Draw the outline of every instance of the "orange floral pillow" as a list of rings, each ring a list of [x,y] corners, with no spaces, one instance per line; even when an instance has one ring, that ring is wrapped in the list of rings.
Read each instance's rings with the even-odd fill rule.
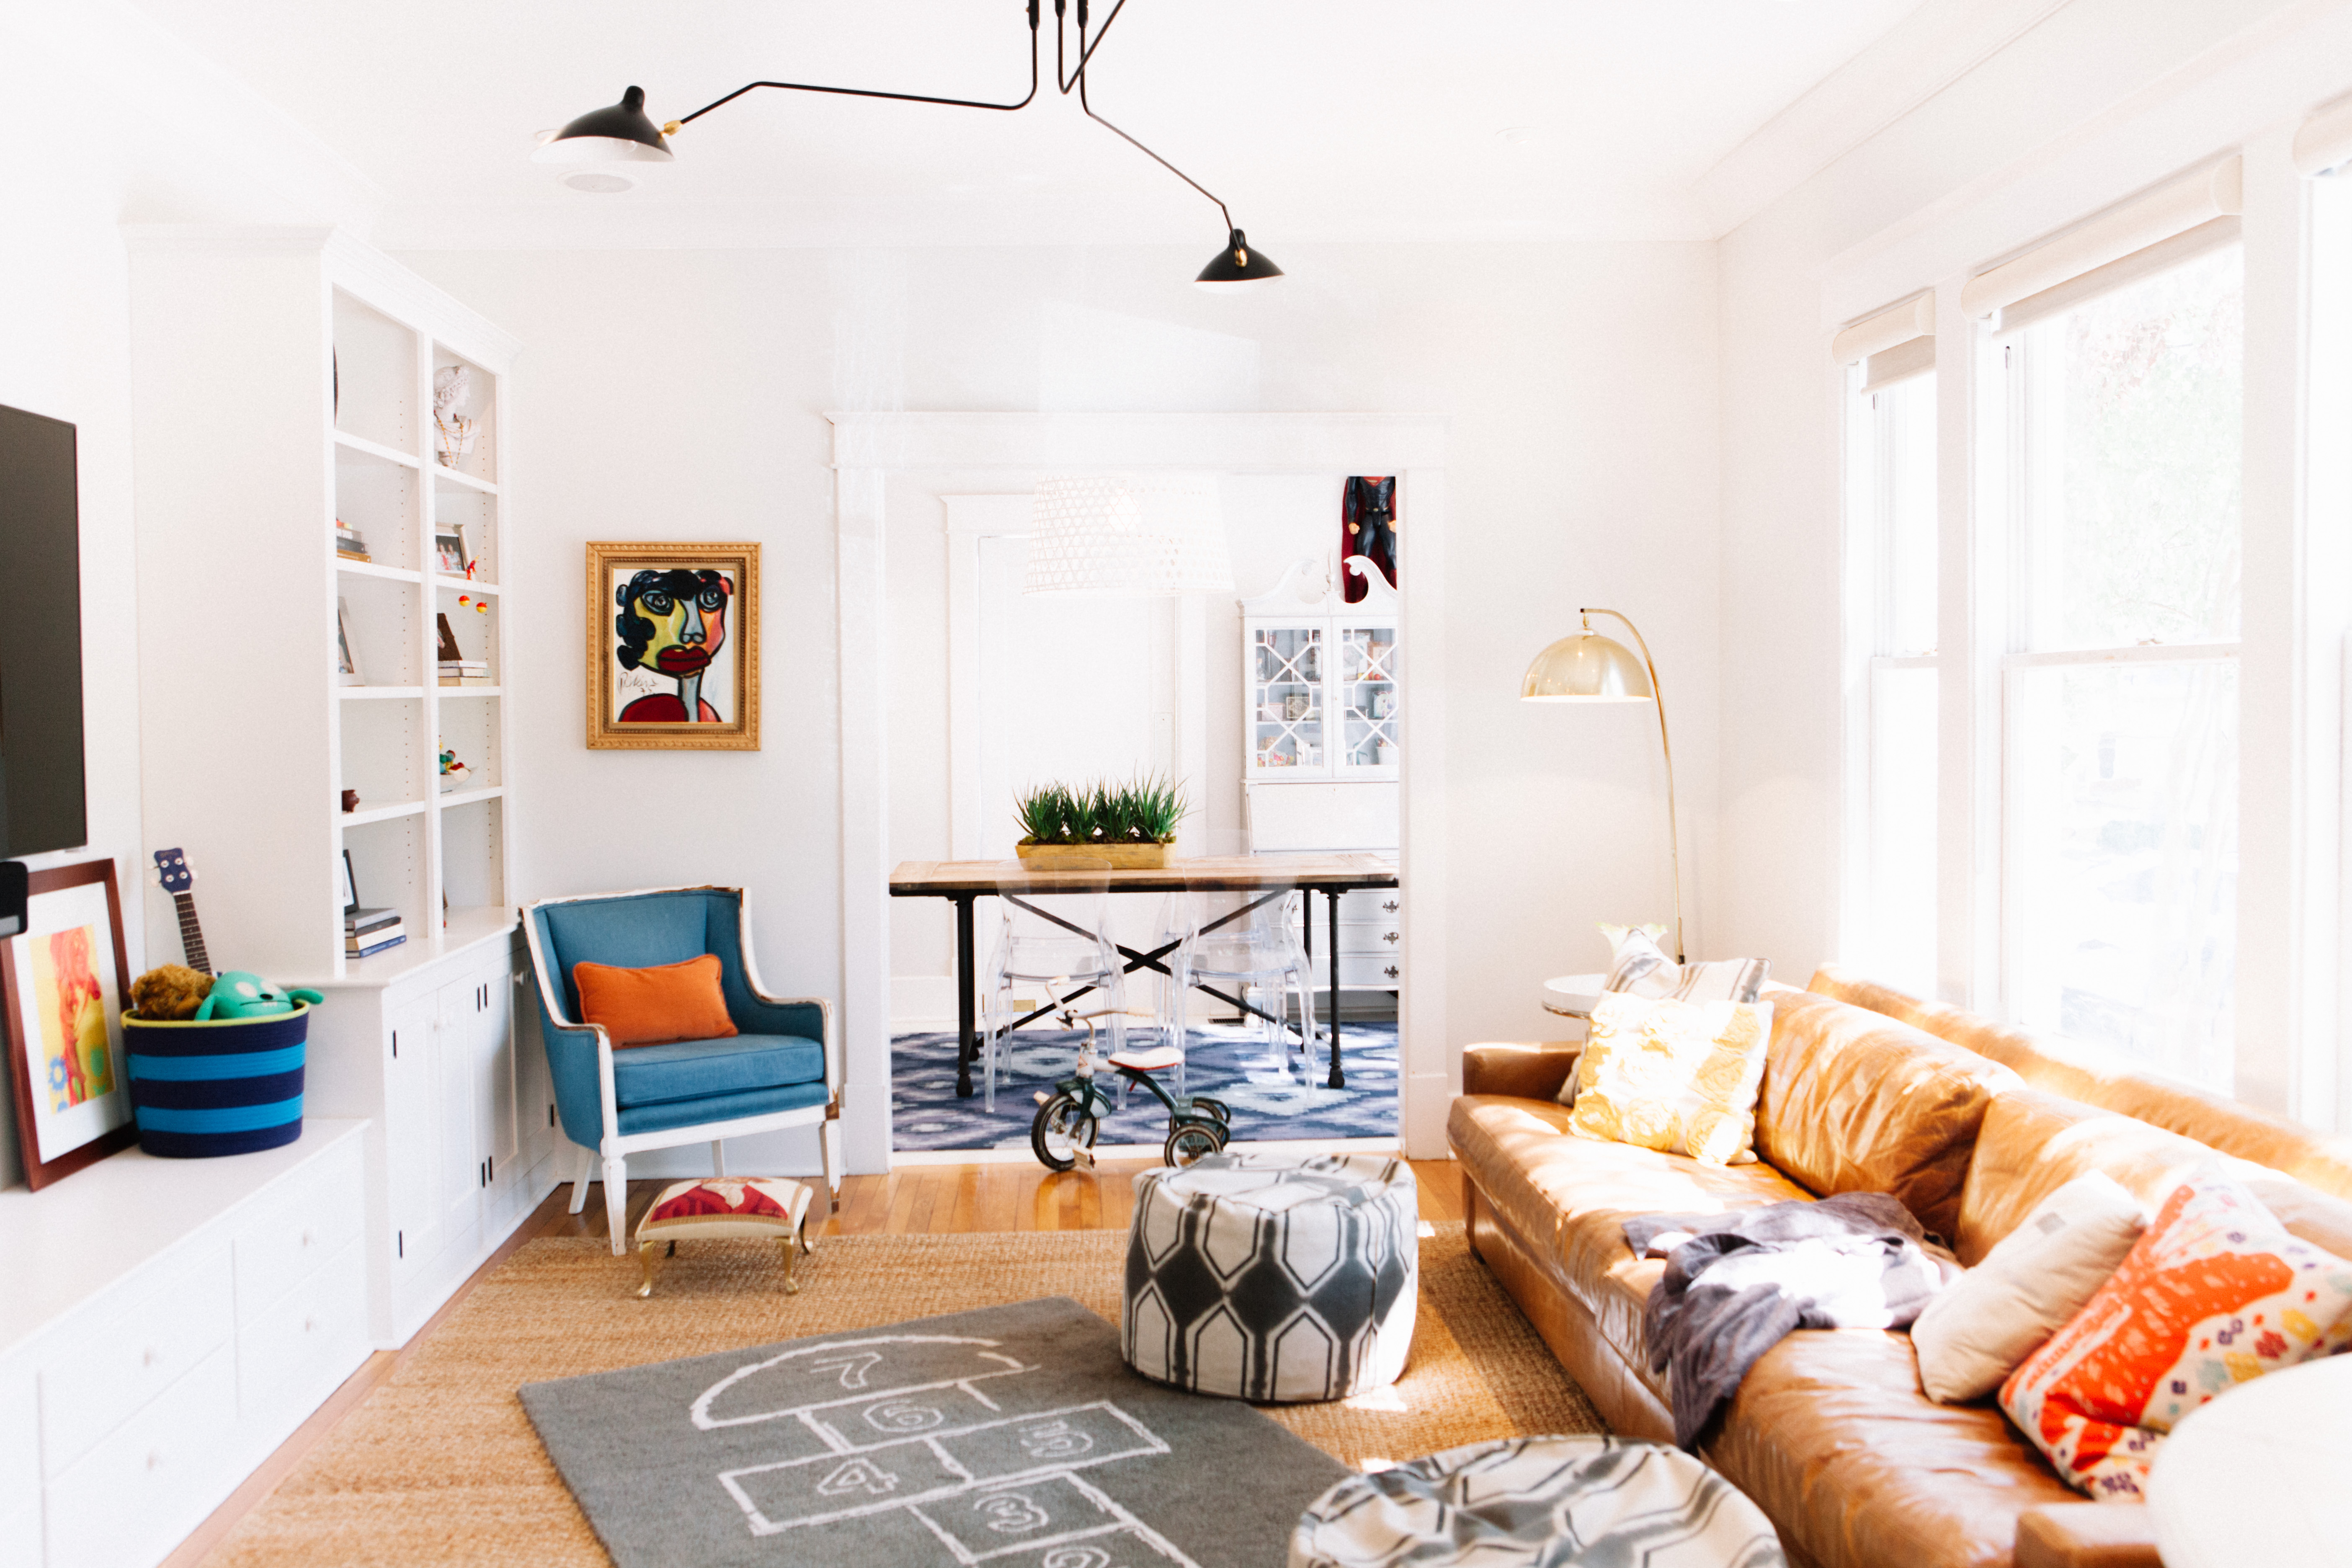
[[[2161,1438],[2188,1413],[2242,1382],[2352,1343],[2352,1264],[2293,1237],[2263,1206],[2233,1180],[2212,1173],[2179,1187],[2115,1273],[2075,1317],[2014,1370],[2000,1392],[2000,1405],[2073,1486],[2102,1500],[2143,1500],[2147,1476]]]

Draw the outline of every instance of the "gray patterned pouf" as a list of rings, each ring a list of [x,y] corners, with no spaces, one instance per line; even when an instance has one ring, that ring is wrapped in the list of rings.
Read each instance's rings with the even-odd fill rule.
[[[1339,1483],[1303,1513],[1291,1539],[1286,1568],[1564,1568],[1570,1564],[1641,1564],[1647,1568],[1782,1568],[1786,1561],[1770,1521],[1751,1500],[1696,1458],[1662,1444],[1596,1435],[1515,1438],[1465,1447]]]
[[[1155,1169],[1138,1175],[1122,1310],[1122,1349],[1129,1365],[1145,1376],[1195,1392],[1265,1403],[1333,1400],[1387,1385],[1401,1373],[1412,1339],[1418,1281],[1418,1194],[1410,1165],[1393,1158],[1220,1153],[1181,1169]]]

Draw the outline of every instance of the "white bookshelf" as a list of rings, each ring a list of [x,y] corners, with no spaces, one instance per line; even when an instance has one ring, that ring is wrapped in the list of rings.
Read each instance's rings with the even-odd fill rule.
[[[513,338],[386,258],[332,230],[134,227],[130,233],[134,347],[143,815],[150,845],[182,845],[197,874],[196,899],[215,963],[327,993],[310,1026],[305,1113],[365,1121],[366,1339],[381,1346],[403,1342],[551,1185],[552,1116],[543,1054],[516,1005],[521,968],[513,871],[512,685],[505,679],[503,634],[517,584],[504,580],[514,500],[507,466]],[[369,959],[345,958],[340,872],[347,852],[362,903],[399,910],[407,941]],[[436,373],[467,364],[477,440],[454,468],[441,461],[432,412]],[[464,657],[487,663],[489,685],[441,687],[436,616],[446,615]],[[452,525],[465,530],[475,575],[444,569],[435,538]],[[346,607],[357,683],[337,671],[339,606]],[[337,519],[362,533],[369,560],[338,554]],[[436,759],[452,747],[471,773],[444,791]],[[169,931],[167,906],[151,893],[149,929]]]

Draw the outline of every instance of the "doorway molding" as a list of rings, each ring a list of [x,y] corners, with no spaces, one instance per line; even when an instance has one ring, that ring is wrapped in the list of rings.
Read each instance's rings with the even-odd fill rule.
[[[886,495],[893,476],[953,475],[956,489],[1025,494],[1045,473],[1090,469],[1181,468],[1244,476],[1320,472],[1395,474],[1399,517],[1407,531],[1399,632],[1412,669],[1403,711],[1400,859],[1407,952],[1399,1000],[1400,1131],[1410,1156],[1444,1157],[1445,1117],[1459,1072],[1447,1028],[1445,941],[1445,453],[1448,420],[1439,416],[1358,414],[832,413],[836,538],[842,937],[841,1021],[847,1071],[842,1114],[847,1169],[866,1174],[887,1172],[890,1159],[889,1028],[891,1013],[887,719],[888,637]]]

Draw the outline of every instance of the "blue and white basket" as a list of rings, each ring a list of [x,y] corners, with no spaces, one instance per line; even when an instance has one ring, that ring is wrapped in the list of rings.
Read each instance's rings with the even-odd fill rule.
[[[300,1136],[309,1006],[297,1002],[294,1012],[254,1019],[146,1021],[126,1014],[123,1021],[131,1093],[142,1149],[151,1155],[172,1158],[205,1158],[246,1153],[291,1143]]]

